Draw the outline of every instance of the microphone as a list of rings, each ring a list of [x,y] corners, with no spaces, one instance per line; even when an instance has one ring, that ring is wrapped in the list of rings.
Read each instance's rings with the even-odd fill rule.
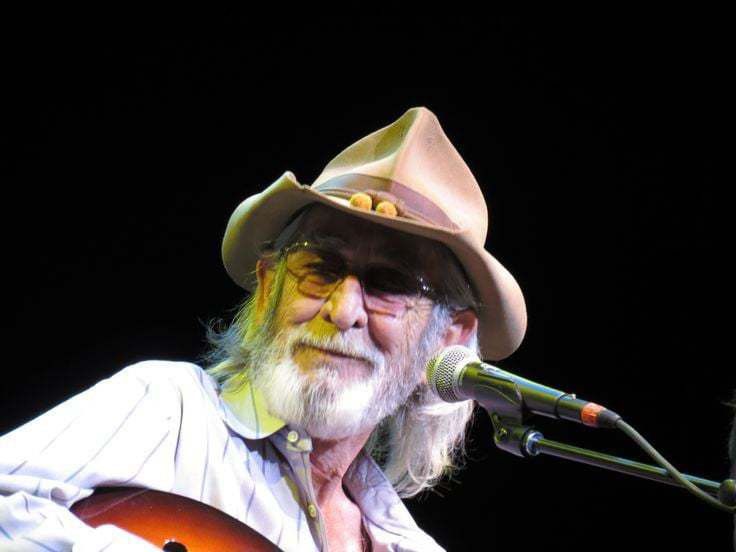
[[[473,351],[463,346],[456,345],[445,349],[429,361],[427,367],[427,381],[438,396],[447,403],[473,399],[490,412],[519,418],[523,410],[535,414],[552,418],[568,420],[599,428],[613,428],[621,418],[618,414],[595,403],[579,399],[573,394],[564,392],[521,377],[481,361]]]

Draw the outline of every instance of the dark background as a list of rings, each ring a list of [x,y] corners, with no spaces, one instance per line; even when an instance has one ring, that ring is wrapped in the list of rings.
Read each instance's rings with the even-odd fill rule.
[[[724,405],[736,386],[731,355],[731,250],[725,234],[732,218],[724,161],[725,139],[733,134],[724,113],[734,94],[725,88],[731,69],[723,15],[614,13],[518,17],[424,12],[403,18],[385,15],[284,20],[231,16],[46,13],[4,18],[2,61],[2,199],[5,291],[1,434],[137,359],[194,359],[204,350],[202,321],[229,316],[242,296],[220,265],[220,242],[229,214],[242,199],[265,187],[287,169],[308,184],[343,147],[398,118],[409,107],[422,104],[433,110],[483,187],[492,214],[488,246],[519,280],[528,301],[529,327],[523,346],[500,366],[603,404],[619,412],[682,470],[714,480],[728,476],[726,441],[732,412]],[[702,541],[706,550],[728,550],[732,536],[732,518],[674,488],[552,458],[519,459],[493,448],[487,416],[480,411],[471,437],[470,460],[455,484],[408,504],[419,524],[450,550],[567,549],[570,545],[671,549]],[[546,437],[641,460],[646,460],[622,435],[539,419]]]

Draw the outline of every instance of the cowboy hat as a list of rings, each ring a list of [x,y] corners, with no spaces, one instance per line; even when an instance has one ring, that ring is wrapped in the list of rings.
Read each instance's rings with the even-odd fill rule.
[[[395,122],[357,141],[334,158],[311,186],[300,184],[292,173],[287,171],[265,190],[246,199],[236,208],[229,220],[222,244],[222,256],[228,274],[240,286],[247,290],[256,288],[254,270],[262,244],[276,238],[297,211],[310,204],[319,203],[396,230],[441,242],[453,252],[468,275],[480,304],[478,337],[482,355],[489,360],[499,360],[508,356],[519,347],[526,329],[526,307],[521,289],[511,274],[484,247],[488,226],[488,211],[480,188],[470,170],[443,131],[436,116],[425,107],[411,108]]]

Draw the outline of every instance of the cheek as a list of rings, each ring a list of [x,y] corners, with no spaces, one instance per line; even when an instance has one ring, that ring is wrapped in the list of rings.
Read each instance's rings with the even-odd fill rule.
[[[307,322],[315,317],[319,311],[324,301],[320,299],[310,298],[296,292],[295,288],[287,282],[284,286],[281,299],[277,308],[277,317],[280,322],[285,325],[292,325],[301,324]]]
[[[428,317],[423,313],[409,310],[401,319],[388,316],[369,316],[369,325],[371,336],[374,342],[386,355],[393,356],[411,354],[415,347],[428,321]]]
[[[324,301],[307,298],[300,298],[290,301],[282,301],[279,308],[279,319],[285,323],[290,325],[301,324],[313,320],[318,313]]]
[[[387,316],[369,316],[369,320],[368,324],[371,338],[374,343],[384,354],[391,355],[395,355],[401,350],[403,343],[402,335],[403,324],[400,324],[398,320]]]

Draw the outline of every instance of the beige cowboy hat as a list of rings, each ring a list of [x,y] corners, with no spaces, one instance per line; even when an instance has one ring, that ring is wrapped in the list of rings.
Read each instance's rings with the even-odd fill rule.
[[[245,199],[235,210],[229,220],[222,244],[222,255],[227,272],[237,284],[247,290],[255,289],[254,269],[262,244],[276,238],[297,211],[309,204],[319,203],[390,228],[441,242],[454,252],[470,279],[479,301],[479,342],[484,359],[497,360],[507,357],[517,349],[525,334],[527,318],[523,294],[515,279],[484,247],[488,225],[488,213],[484,197],[473,175],[442,129],[436,116],[425,107],[411,108],[395,122],[357,141],[334,158],[311,186],[300,184],[292,173],[288,171],[262,192]]]

